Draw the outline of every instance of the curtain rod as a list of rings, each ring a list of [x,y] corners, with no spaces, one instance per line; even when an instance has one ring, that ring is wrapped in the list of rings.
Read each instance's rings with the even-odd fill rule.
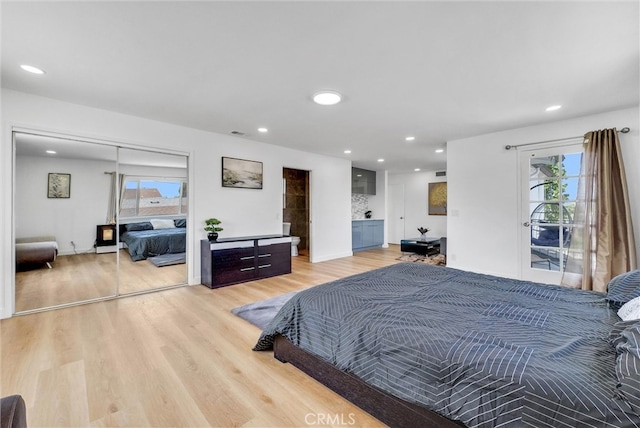
[[[546,143],[559,142],[571,140],[580,138],[584,138],[584,136],[576,136],[574,137],[570,137],[558,139],[548,140],[528,143],[517,145],[506,145],[504,149],[509,150],[513,148],[517,148],[527,146],[541,144]],[[630,132],[630,127],[624,127],[618,131],[625,134]]]

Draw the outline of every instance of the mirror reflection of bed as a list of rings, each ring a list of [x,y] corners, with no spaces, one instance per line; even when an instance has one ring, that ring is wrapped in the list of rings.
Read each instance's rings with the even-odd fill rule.
[[[17,242],[45,236],[52,237],[57,252],[53,261],[47,254],[48,261],[27,252],[27,263],[16,243],[15,309],[17,313],[73,303],[147,291],[184,284],[187,280],[186,248],[172,248],[170,257],[178,256],[178,261],[153,264],[152,259],[160,254],[151,253],[134,261],[125,245],[116,242],[109,229],[115,231],[116,225],[110,226],[109,217],[120,222],[139,222],[157,218],[173,222],[182,221],[182,234],[186,236],[187,196],[187,157],[178,155],[152,152],[84,141],[73,138],[62,138],[15,132],[14,136],[15,152],[15,179],[14,196],[16,203],[14,236]],[[60,198],[47,197],[47,178],[49,173],[70,174],[70,197]],[[119,216],[109,215],[110,201],[116,198],[123,209]],[[112,192],[111,186],[121,180],[123,193]],[[113,242],[100,242],[101,237],[112,238]]]

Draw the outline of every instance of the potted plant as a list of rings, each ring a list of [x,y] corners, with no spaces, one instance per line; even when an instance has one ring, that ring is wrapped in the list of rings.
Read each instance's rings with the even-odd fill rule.
[[[209,241],[216,241],[218,237],[218,232],[223,231],[223,228],[217,226],[222,223],[219,219],[215,218],[210,218],[205,220],[205,224],[204,230],[209,233],[207,234]]]
[[[420,232],[421,236],[420,238],[422,241],[426,241],[426,234],[430,229],[423,227],[419,227],[416,229]]]

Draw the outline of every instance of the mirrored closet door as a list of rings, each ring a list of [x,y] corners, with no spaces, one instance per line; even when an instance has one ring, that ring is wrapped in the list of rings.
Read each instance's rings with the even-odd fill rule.
[[[110,184],[110,178],[105,172],[116,170],[117,148],[113,146],[95,144],[69,139],[56,138],[24,133],[14,133],[15,155],[14,198],[14,227],[16,267],[15,282],[15,311],[20,312],[107,297],[116,295],[118,274],[116,253],[97,254],[94,246],[98,225],[105,224]]]
[[[187,158],[183,156],[145,151],[135,149],[119,148],[119,169],[122,191],[120,197],[120,239],[123,243],[120,252],[120,269],[119,294],[135,293],[174,285],[187,283],[186,245],[187,218]]]
[[[15,132],[14,137],[15,168],[14,177],[14,228],[16,264],[15,285],[15,312],[20,313],[159,289],[187,283],[186,245],[187,189],[187,157],[126,148],[68,138],[63,138]]]

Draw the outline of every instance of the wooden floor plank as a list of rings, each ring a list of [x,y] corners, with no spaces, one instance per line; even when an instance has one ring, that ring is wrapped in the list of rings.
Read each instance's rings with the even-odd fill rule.
[[[234,307],[396,263],[400,255],[399,246],[362,252],[350,257],[312,264],[306,256],[294,257],[292,274],[212,290],[199,284],[148,294],[16,317],[0,321],[0,391],[2,395],[21,394],[27,403],[29,426],[234,426],[257,427],[302,426],[341,426],[368,427],[382,425],[378,421],[292,366],[275,360],[272,353],[250,351],[261,332],[258,328],[230,313]]]
[[[187,282],[187,265],[183,264],[161,267],[157,267],[148,260],[133,261],[125,248],[119,251],[119,263],[115,253],[87,253],[59,256],[50,269],[43,265],[39,265],[16,272],[15,282],[16,294],[16,312],[26,311],[87,300],[112,296],[117,293],[126,294],[140,292]]]

